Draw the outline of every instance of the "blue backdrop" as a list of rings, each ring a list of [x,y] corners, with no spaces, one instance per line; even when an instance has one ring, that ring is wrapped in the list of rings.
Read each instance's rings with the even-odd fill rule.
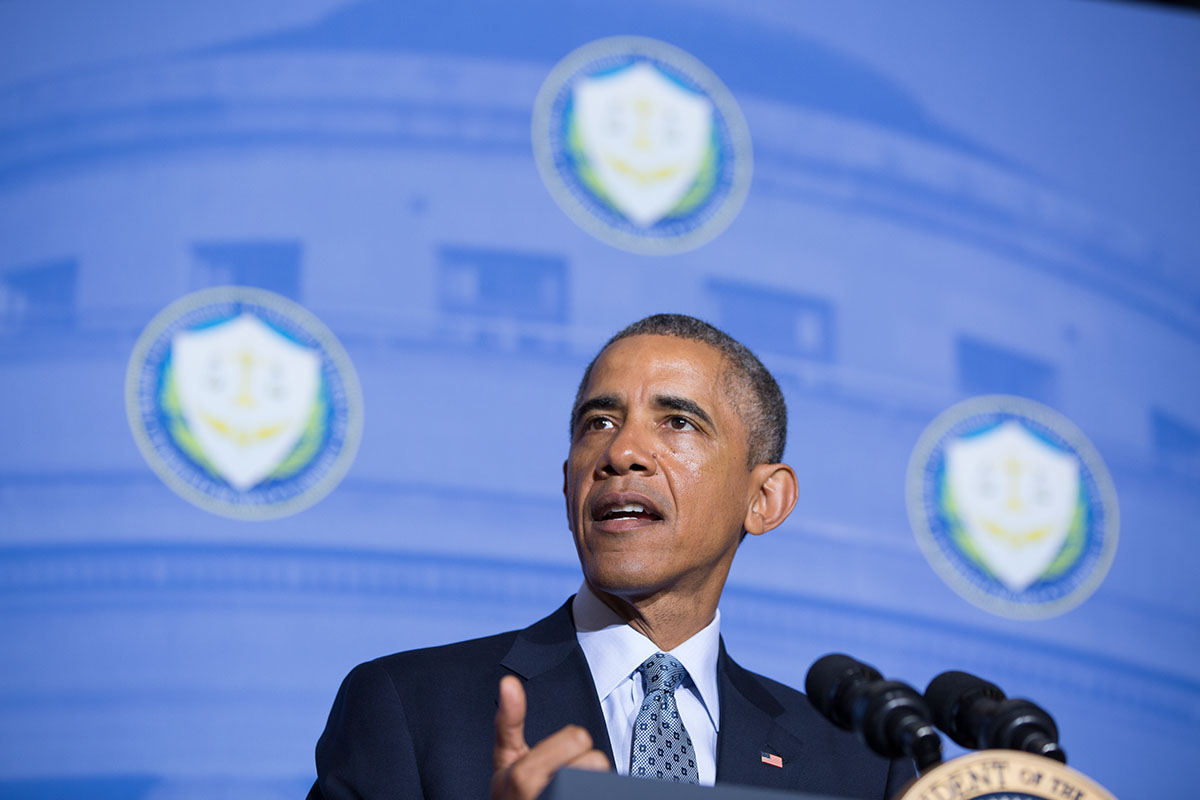
[[[279,798],[300,796],[313,776],[312,751],[339,680],[352,665],[379,654],[522,626],[556,607],[580,582],[560,496],[568,409],[583,366],[606,337],[628,321],[659,310],[698,314],[742,337],[780,378],[792,413],[787,459],[802,481],[799,508],[782,528],[742,548],[722,604],[726,642],[744,665],[797,685],[816,656],[846,650],[919,687],[947,667],[978,672],[1055,713],[1072,763],[1123,796],[1185,796],[1200,723],[1200,530],[1200,155],[1195,75],[1200,75],[1200,19],[1191,13],[1081,0],[905,3],[798,1],[409,3],[323,1],[164,3],[131,0],[107,4],[11,2],[0,7],[0,794],[6,797]],[[344,480],[327,498],[294,516],[254,523],[212,515],[174,494],[144,462],[125,418],[125,369],[139,334],[160,310],[193,290],[228,284],[265,288],[309,308],[340,340],[360,377],[365,414],[362,445]],[[529,142],[532,101],[553,65],[581,44],[620,33],[650,36],[686,49],[724,80],[745,115],[754,146],[754,177],[742,213],[712,242],[677,256],[636,255],[592,238],[559,209],[540,179]],[[955,401],[999,391],[1053,406],[1089,436],[1111,471],[1121,505],[1121,543],[1106,582],[1077,609],[1044,621],[1014,621],[975,608],[946,586],[921,555],[905,511],[905,466],[923,428]]]

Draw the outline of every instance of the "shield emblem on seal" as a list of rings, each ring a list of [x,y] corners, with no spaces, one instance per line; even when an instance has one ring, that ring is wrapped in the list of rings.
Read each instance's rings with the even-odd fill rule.
[[[234,488],[242,492],[261,482],[287,457],[304,431],[319,388],[321,359],[317,351],[302,346],[278,333],[252,314],[243,314],[235,319],[201,330],[180,333],[173,337],[171,357],[182,415],[208,460]]]
[[[979,436],[959,439],[946,447],[946,477],[966,533],[995,576],[1013,592],[1022,592],[1046,570],[1064,545],[1078,506],[1080,469],[1077,457],[1057,449],[1033,435],[1020,423],[1010,420]]]
[[[634,223],[644,227],[652,226],[680,202],[698,176],[710,146],[713,122],[712,102],[670,80],[651,64],[640,62],[613,75],[580,79],[572,90],[581,148],[612,203]]]

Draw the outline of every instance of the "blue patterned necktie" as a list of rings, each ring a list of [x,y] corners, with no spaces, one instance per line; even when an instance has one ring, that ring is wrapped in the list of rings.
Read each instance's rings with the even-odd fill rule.
[[[674,692],[687,673],[682,664],[671,655],[659,652],[649,658],[637,670],[642,676],[645,697],[634,724],[630,770],[631,776],[685,783],[698,783],[695,752],[692,741],[679,714]]]

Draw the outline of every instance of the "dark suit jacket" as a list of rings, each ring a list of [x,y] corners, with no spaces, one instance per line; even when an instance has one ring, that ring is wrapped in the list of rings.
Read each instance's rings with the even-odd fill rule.
[[[343,681],[316,749],[317,779],[308,800],[411,798],[466,800],[489,797],[498,684],[504,673],[522,678],[527,696],[526,740],[533,744],[568,724],[580,724],[590,732],[597,747],[613,759],[603,716],[584,654],[578,643],[568,604],[526,629],[444,646],[395,654],[357,666]],[[890,762],[871,753],[851,735],[836,728],[819,716],[800,692],[739,667],[726,653],[722,642],[718,660],[720,718],[716,782],[757,785],[843,797],[888,800],[914,773],[910,762]],[[782,756],[783,768],[761,762],[762,750]]]

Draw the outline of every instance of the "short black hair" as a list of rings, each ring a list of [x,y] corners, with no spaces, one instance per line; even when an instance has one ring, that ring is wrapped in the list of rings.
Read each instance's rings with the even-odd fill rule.
[[[782,462],[787,432],[787,410],[783,395],[775,379],[752,351],[725,332],[702,320],[682,314],[656,314],[637,321],[624,328],[608,340],[585,369],[577,391],[571,417],[571,431],[573,436],[578,410],[595,363],[606,349],[617,341],[637,335],[652,335],[669,336],[705,343],[720,351],[730,367],[725,374],[732,375],[733,385],[726,388],[734,392],[734,404],[747,428],[749,441],[749,466]]]

